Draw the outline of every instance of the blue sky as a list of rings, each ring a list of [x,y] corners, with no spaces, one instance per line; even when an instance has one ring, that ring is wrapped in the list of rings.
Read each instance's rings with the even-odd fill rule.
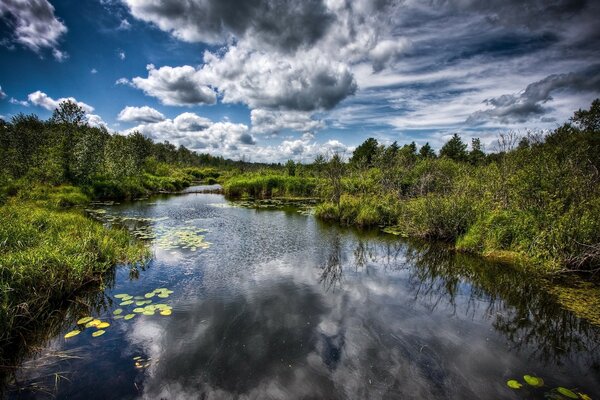
[[[349,152],[369,136],[385,143],[429,142],[437,149],[456,131],[467,141],[479,136],[490,151],[498,132],[509,130],[551,129],[568,119],[574,110],[587,106],[600,94],[600,32],[596,27],[600,7],[597,1],[473,1],[307,0],[302,2],[287,0],[86,0],[1,0],[0,5],[0,116],[7,119],[18,113],[35,113],[46,119],[62,98],[74,98],[88,111],[90,124],[105,125],[109,131],[124,134],[137,130],[156,140],[167,140],[203,152],[258,161],[311,160],[318,152]]]

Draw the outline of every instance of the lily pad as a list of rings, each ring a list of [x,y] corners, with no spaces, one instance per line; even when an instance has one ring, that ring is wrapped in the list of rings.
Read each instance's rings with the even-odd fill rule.
[[[148,292],[150,293],[147,293],[143,296],[148,299],[154,297],[155,293],[153,292]]]
[[[85,324],[86,329],[87,328],[94,327],[101,323],[103,321],[97,320],[99,319],[95,319]]]
[[[128,305],[133,304],[133,301],[131,300],[126,300],[128,301],[124,301],[120,303],[120,306],[124,306]]]
[[[509,387],[513,389],[520,389],[523,385],[519,382],[516,380],[508,380],[506,383],[508,387]]]
[[[129,296],[128,294],[122,293],[120,294],[118,294],[114,295],[114,297],[119,299],[122,298]]]
[[[160,298],[168,298],[169,296],[169,294],[165,293],[161,293],[157,295]]]
[[[102,329],[106,328],[110,326],[110,323],[106,322],[103,322],[99,324],[95,328]]]
[[[123,309],[119,308],[113,311],[113,315],[120,315],[123,311]]]
[[[133,311],[135,313],[142,313],[146,310],[144,308],[138,307],[139,308],[134,308]]]
[[[137,301],[135,302],[136,306],[141,306],[147,303],[144,301]]]
[[[578,399],[578,396],[572,391],[566,388],[562,387],[558,387],[557,390],[557,392],[569,398],[574,399]]]
[[[540,387],[544,385],[544,382],[542,378],[534,376],[528,375],[524,375],[524,378],[525,382],[531,386],[536,387]]]
[[[147,310],[143,312],[143,315],[149,316],[153,316],[155,314],[154,311],[151,311]]]
[[[89,317],[84,317],[79,319],[77,322],[78,325],[86,324],[91,321],[95,318],[87,316]]]
[[[93,338],[94,337],[97,337],[102,335],[107,331],[103,330],[98,330],[92,333]]]
[[[169,309],[165,309],[161,311],[160,310],[160,314],[164,316],[168,316],[172,314],[172,311]]]
[[[124,316],[122,315],[118,315],[114,317],[115,320],[124,318]]]
[[[124,318],[124,320],[129,320],[135,317],[136,314],[127,314]]]
[[[64,335],[64,338],[67,339],[75,336],[79,334],[82,331],[77,330],[73,330]]]

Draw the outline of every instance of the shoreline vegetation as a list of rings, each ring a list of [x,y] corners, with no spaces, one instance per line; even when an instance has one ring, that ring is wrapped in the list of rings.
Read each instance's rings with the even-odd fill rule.
[[[385,232],[401,236],[444,241],[457,250],[524,266],[544,275],[570,271],[590,273],[600,269],[600,100],[594,101],[589,110],[578,110],[570,121],[551,132],[530,132],[521,136],[511,132],[499,134],[496,152],[485,152],[478,138],[472,141],[470,148],[455,134],[436,155],[428,143],[418,149],[415,143],[383,145],[371,138],[356,148],[348,161],[338,154],[318,156],[312,164],[264,164],[227,160],[166,143],[155,143],[137,132],[127,136],[111,135],[106,129],[87,126],[84,111],[72,102],[63,102],[47,122],[33,115],[17,115],[9,122],[0,120],[0,267],[0,348],[26,333],[30,326],[88,284],[102,285],[102,277],[118,263],[143,264],[149,250],[123,230],[105,227],[85,215],[83,209],[92,200],[131,200],[162,192],[179,192],[195,182],[220,183],[228,199],[317,198],[321,201],[313,211],[318,218],[357,227],[379,227]]]

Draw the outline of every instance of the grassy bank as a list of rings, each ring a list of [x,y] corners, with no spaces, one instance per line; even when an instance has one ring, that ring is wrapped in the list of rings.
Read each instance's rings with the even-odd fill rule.
[[[275,171],[270,171],[263,174],[257,173],[234,176],[225,181],[223,185],[224,193],[228,196],[233,198],[248,197],[260,198],[283,197],[313,197],[317,194],[318,180],[312,177],[301,177],[279,174]]]
[[[498,138],[499,153],[483,154],[478,141],[474,140],[470,151],[456,134],[437,155],[424,145],[419,153],[415,144],[400,146],[380,146],[371,138],[357,148],[347,164],[332,160],[324,165],[329,188],[323,195],[325,202],[318,206],[315,213],[318,217],[348,225],[371,226],[375,225],[386,226],[387,230],[401,235],[448,241],[457,249],[511,262],[528,264],[540,272],[573,271],[596,271],[600,269],[600,125],[600,101],[596,100],[590,109],[577,111],[571,121],[550,133],[531,133],[521,136],[507,134]]]
[[[0,343],[10,343],[14,338],[27,334],[30,325],[45,319],[49,313],[85,286],[102,283],[103,275],[117,263],[142,261],[148,255],[146,247],[141,243],[133,241],[127,231],[116,229],[107,229],[101,224],[86,217],[77,205],[85,204],[90,200],[80,189],[69,186],[53,188],[37,186],[29,192],[21,192],[8,199],[0,208]]]

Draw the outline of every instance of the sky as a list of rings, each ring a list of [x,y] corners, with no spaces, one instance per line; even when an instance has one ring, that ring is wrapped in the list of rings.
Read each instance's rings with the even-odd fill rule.
[[[600,94],[600,0],[479,1],[471,0],[57,0],[0,0],[0,118],[8,119],[19,113],[34,113],[46,119],[63,99],[75,100],[86,110],[90,125],[105,126],[110,132],[128,134],[136,130],[157,141],[168,141],[204,153],[261,162],[310,161],[318,154],[335,152],[347,154],[370,136],[384,144],[429,143],[437,150],[456,132],[467,142],[478,136],[489,152],[499,132],[553,129],[566,121],[576,109],[588,107]]]

